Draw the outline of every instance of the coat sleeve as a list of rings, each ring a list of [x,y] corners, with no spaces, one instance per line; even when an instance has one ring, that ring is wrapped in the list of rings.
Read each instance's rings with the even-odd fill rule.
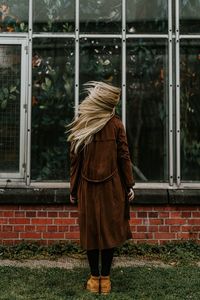
[[[81,153],[75,154],[70,148],[70,192],[71,196],[77,199],[77,194],[78,186],[81,174]]]
[[[126,187],[129,188],[136,184],[133,176],[132,165],[131,161],[130,156],[127,139],[126,133],[122,122],[120,120],[119,125],[117,137],[117,150],[118,164],[122,178],[123,181]]]

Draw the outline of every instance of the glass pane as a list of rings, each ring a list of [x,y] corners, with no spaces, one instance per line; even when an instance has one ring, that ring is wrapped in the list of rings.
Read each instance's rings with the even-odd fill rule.
[[[130,40],[129,38],[127,45],[127,127],[128,141],[129,141],[131,157],[134,164],[134,168],[136,180],[141,182],[164,181],[168,181],[168,92],[168,82],[167,65],[168,61],[167,52],[167,43],[163,40],[141,40]]]
[[[200,1],[198,0],[180,0],[180,29],[181,33],[200,33],[200,25],[199,27],[200,19]]]
[[[34,39],[33,56],[32,62],[33,70],[33,85],[32,110],[32,178],[39,180],[44,179],[65,180],[69,179],[69,146],[66,140],[65,125],[72,120],[74,112],[74,41],[63,39]]]
[[[196,40],[187,40],[181,41],[181,85],[180,83],[181,90],[180,94],[181,110],[181,176],[183,180],[200,180],[200,116],[200,87],[199,89],[200,75],[199,71],[200,67],[200,41]]]
[[[74,31],[75,21],[75,0],[33,0],[33,26],[34,32],[70,32]]]
[[[0,32],[23,32],[28,30],[28,1],[26,0],[8,0],[6,1],[0,1]]]
[[[127,0],[127,33],[131,34],[131,33],[135,34],[142,33],[167,33],[168,27],[167,19],[168,13],[168,1],[164,0]]]
[[[21,45],[0,45],[0,87],[1,85],[0,94],[0,172],[19,172],[19,151],[20,129],[20,87],[21,65]]]
[[[99,33],[117,33],[121,31],[121,0],[109,0],[109,2],[106,0],[80,0],[80,32]]]
[[[107,81],[117,86],[121,87],[121,40],[115,39],[89,39],[85,38],[80,40],[80,83],[82,84],[88,81],[92,80],[103,81]],[[117,108],[117,113],[121,114],[120,104]],[[83,95],[80,96],[83,98]]]

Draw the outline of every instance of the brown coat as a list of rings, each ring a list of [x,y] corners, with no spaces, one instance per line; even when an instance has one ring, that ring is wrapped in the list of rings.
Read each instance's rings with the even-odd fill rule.
[[[95,134],[93,141],[85,147],[83,151],[76,155],[71,152],[70,185],[70,191],[72,196],[77,197],[78,201],[79,222],[80,234],[80,244],[83,249],[88,250],[97,248],[102,249],[114,247],[121,245],[128,239],[132,238],[128,219],[127,208],[129,209],[129,205],[127,205],[127,189],[135,184],[132,172],[131,162],[128,147],[126,135],[123,124],[119,118],[115,114],[99,132]]]

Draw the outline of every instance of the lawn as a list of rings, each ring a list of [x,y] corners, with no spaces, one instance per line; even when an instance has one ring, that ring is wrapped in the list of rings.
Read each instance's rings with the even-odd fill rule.
[[[77,300],[86,299],[84,300],[96,299],[131,300],[136,299],[141,300],[146,299],[151,300],[178,299],[182,300],[187,299],[200,299],[200,267],[185,265],[167,268],[149,267],[138,267],[116,268],[112,268],[111,278],[113,288],[111,294],[107,296],[99,295],[93,295],[83,289],[84,282],[89,275],[89,269],[85,268],[77,268],[71,270],[56,268],[38,268],[32,269],[25,267],[21,268],[17,267],[0,267],[0,299],[9,300],[30,300],[34,299],[41,300],[59,300],[70,299]]]

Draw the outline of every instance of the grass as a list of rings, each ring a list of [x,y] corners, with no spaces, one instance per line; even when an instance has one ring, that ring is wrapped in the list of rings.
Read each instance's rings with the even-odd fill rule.
[[[161,245],[152,245],[147,243],[141,244],[136,244],[130,241],[126,242],[122,246],[115,249],[115,256],[130,256],[134,258],[157,259],[161,260],[165,262],[176,262],[180,264],[187,264],[195,262],[200,260],[200,243],[191,240],[189,241],[185,241],[169,242],[165,244]],[[22,242],[16,245],[0,245],[0,259],[15,259],[19,260],[24,259],[55,259],[67,255],[81,258],[86,256],[86,252],[80,248],[80,246],[75,243],[65,242],[58,243],[47,246],[41,245],[34,242],[30,243],[26,242]]]
[[[87,291],[83,287],[85,282],[89,275],[89,269],[81,268],[77,268],[73,270],[69,270],[56,268],[48,268],[30,269],[25,267],[21,268],[13,267],[0,267],[0,300],[63,300],[67,299],[76,300],[104,299],[113,300],[131,300],[135,299],[140,300],[174,300],[178,299],[183,300],[185,299],[200,300],[200,268],[183,265],[182,266],[167,268],[141,267],[113,268],[111,272],[112,288],[111,294],[107,296],[99,295],[94,295]]]

